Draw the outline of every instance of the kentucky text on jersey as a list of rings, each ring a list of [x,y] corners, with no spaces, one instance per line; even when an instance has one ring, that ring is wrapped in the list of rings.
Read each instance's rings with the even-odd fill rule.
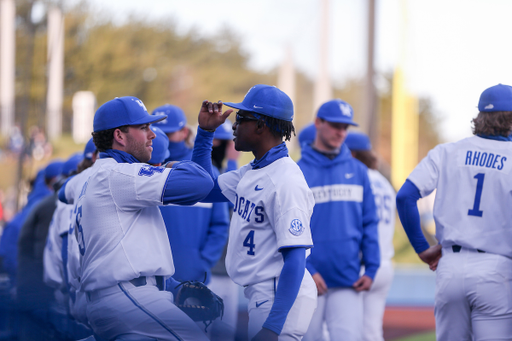
[[[311,188],[315,199],[316,204],[329,202],[334,201],[348,201],[363,202],[363,187],[359,185],[334,184],[332,185],[320,186]]]
[[[470,165],[477,166],[502,170],[507,157],[496,154],[484,152],[474,151],[469,150],[466,152],[465,165]]]

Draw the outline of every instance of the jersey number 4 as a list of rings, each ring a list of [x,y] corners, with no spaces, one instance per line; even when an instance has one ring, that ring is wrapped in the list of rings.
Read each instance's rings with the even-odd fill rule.
[[[473,208],[468,210],[468,215],[473,216],[482,217],[483,213],[484,212],[480,210],[480,205],[482,193],[485,174],[483,173],[479,173],[473,177],[477,179],[477,183],[475,196]]]
[[[255,231],[253,230],[251,230],[248,234],[243,243],[244,248],[245,247],[248,247],[249,249],[247,252],[248,255],[255,255],[254,248],[255,248],[254,239],[254,235]]]

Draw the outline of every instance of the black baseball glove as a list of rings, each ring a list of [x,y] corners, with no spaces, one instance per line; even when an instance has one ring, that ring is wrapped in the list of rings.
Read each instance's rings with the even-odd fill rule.
[[[205,329],[217,318],[223,316],[224,308],[223,300],[205,285],[198,281],[188,281],[180,283],[179,290],[175,298],[175,304],[193,320],[196,321],[202,321],[205,325]]]

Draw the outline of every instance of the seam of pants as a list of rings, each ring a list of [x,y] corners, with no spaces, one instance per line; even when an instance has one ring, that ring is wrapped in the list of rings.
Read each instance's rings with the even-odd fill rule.
[[[172,329],[165,325],[166,324],[153,314],[147,310],[132,296],[131,296],[121,283],[118,284],[123,293],[128,297],[133,304],[149,316],[175,337],[176,338],[180,341],[185,341],[177,335]]]

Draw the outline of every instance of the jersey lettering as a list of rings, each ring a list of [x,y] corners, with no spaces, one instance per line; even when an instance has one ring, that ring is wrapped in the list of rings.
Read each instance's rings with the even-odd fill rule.
[[[332,185],[320,186],[311,188],[315,199],[316,204],[339,201],[348,201],[363,202],[363,187],[360,185],[334,184]]]
[[[477,184],[473,208],[468,210],[468,215],[473,216],[482,217],[483,213],[484,212],[480,210],[480,204],[483,187],[483,186],[485,175],[484,173],[479,173],[473,177],[477,180]]]
[[[75,228],[77,242],[78,242],[80,253],[83,256],[85,253],[85,244],[83,234],[83,229],[81,224],[80,224],[82,216],[82,206],[77,207],[77,212],[75,222],[76,230]]]
[[[379,220],[382,221],[387,224],[390,222],[392,213],[391,210],[391,198],[388,194],[383,196],[379,194],[374,194],[377,208],[377,212],[379,217]]]
[[[484,152],[472,151],[468,150],[466,153],[465,164],[466,165],[478,166],[483,167],[501,170],[503,169],[505,161],[507,160],[507,157],[496,154]]]
[[[250,222],[251,216],[256,206],[255,203],[251,202],[251,201],[246,199],[243,197],[238,197],[238,195],[235,195],[235,199],[234,208],[233,212],[238,214],[240,217],[248,222]]]
[[[83,197],[85,195],[88,184],[88,181],[86,181],[83,186],[80,193],[79,198]]]
[[[255,216],[256,214],[255,222],[258,223],[263,223],[264,221],[264,216],[263,211],[264,213],[264,207],[260,206],[257,206],[255,210]]]
[[[150,177],[154,175],[156,173],[163,173],[164,169],[163,167],[158,167],[147,165],[145,165],[141,167],[138,173],[139,176],[145,176]]]
[[[249,247],[249,249],[247,252],[248,255],[250,255],[254,256],[255,254],[254,250],[255,246],[254,241],[254,235],[255,231],[253,230],[251,230],[246,237],[243,243],[244,248],[245,247]]]

